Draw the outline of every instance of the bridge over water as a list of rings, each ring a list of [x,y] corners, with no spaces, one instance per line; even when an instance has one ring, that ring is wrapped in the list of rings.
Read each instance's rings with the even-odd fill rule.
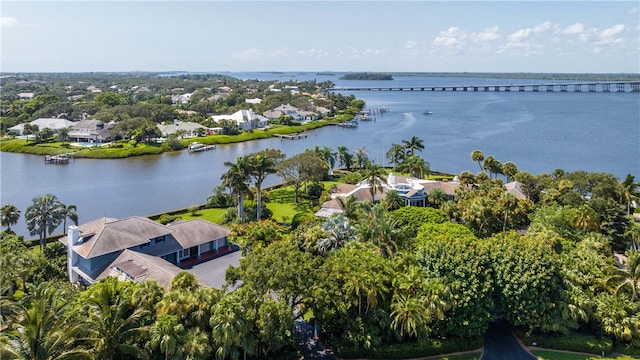
[[[632,81],[602,82],[597,82],[556,83],[535,83],[513,84],[494,84],[472,85],[419,85],[413,86],[409,85],[397,86],[369,86],[347,87],[335,87],[323,91],[447,91],[478,92],[505,92],[516,91],[523,92],[527,91],[534,92],[634,92],[640,92],[640,81]]]

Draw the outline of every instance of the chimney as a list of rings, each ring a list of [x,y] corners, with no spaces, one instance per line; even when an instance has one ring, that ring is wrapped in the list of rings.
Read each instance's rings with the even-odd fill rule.
[[[68,226],[67,241],[67,255],[68,275],[69,281],[74,284],[78,282],[78,276],[73,270],[74,263],[77,262],[78,255],[73,251],[73,247],[78,244],[79,240],[79,234],[78,227],[74,225]]]

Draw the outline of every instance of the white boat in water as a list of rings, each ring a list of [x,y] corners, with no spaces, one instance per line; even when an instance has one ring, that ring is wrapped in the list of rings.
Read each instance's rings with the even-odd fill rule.
[[[425,115],[431,115],[434,113],[430,112],[432,111],[426,110],[422,113]]]

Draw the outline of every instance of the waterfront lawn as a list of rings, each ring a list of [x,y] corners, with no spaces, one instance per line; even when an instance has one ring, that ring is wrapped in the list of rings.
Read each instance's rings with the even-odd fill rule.
[[[184,220],[199,219],[206,220],[216,224],[222,224],[224,217],[228,210],[224,208],[208,208],[206,209],[202,209],[197,211],[195,215],[192,215],[190,211],[185,212],[174,216],[178,216]]]
[[[37,143],[32,140],[28,141],[24,139],[2,139],[0,142],[0,151],[31,154],[38,155],[55,155],[67,153],[76,151],[69,148],[69,143],[53,142]]]

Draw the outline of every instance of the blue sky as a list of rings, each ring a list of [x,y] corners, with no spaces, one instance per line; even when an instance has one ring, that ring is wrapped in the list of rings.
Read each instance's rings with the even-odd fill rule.
[[[180,70],[209,72],[224,71],[322,71],[505,72],[640,73],[640,1],[305,1],[104,1],[3,1],[0,5],[1,54],[0,70],[7,72],[162,71]]]

